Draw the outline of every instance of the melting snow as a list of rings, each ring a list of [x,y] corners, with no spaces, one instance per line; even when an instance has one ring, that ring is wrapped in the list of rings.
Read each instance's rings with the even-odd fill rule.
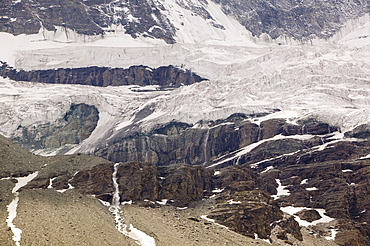
[[[210,222],[214,223],[214,224],[227,229],[229,228],[225,226],[215,222],[215,220],[213,219],[208,218],[207,215],[203,215],[199,217],[201,217],[201,218]]]
[[[131,224],[130,225],[128,229],[128,236],[136,241],[138,241],[141,246],[156,246],[154,238],[149,236],[143,232],[137,229]]]
[[[133,203],[131,201],[120,203],[119,186],[117,182],[117,173],[120,163],[114,163],[114,171],[112,175],[114,190],[112,202],[109,207],[109,211],[111,212],[114,217],[116,223],[116,227],[118,231],[127,236],[137,241],[139,245],[144,246],[155,246],[155,240],[143,232],[137,229],[132,225],[127,226],[124,221],[124,219],[121,214],[121,205]]]
[[[243,202],[239,201],[233,201],[232,199],[226,202],[231,205],[236,204],[240,204]]]
[[[207,167],[208,168],[214,167],[226,162],[230,161],[234,159],[242,156],[248,153],[263,143],[270,141],[272,141],[284,139],[294,139],[305,140],[313,138],[313,136],[311,135],[300,135],[284,136],[280,134],[268,139],[264,139],[257,142],[249,145],[238,150],[234,156],[228,158],[213,164]],[[264,160],[260,162],[263,162],[267,160]],[[286,155],[290,155],[288,154],[283,154]]]
[[[223,187],[223,189],[217,188],[211,191],[214,193],[221,193],[224,189]]]
[[[310,187],[305,189],[308,191],[315,191],[319,189],[316,187]]]
[[[161,201],[157,201],[155,202],[161,205],[166,205],[168,201],[168,199],[162,199]]]
[[[35,172],[25,177],[16,178],[17,182],[18,181],[12,190],[12,192],[15,196],[15,197],[12,202],[8,205],[7,204],[8,217],[6,220],[6,222],[9,227],[12,231],[14,235],[13,238],[17,246],[20,246],[21,236],[22,230],[18,228],[13,224],[13,220],[15,219],[17,214],[16,210],[18,205],[19,199],[19,195],[18,190],[24,186],[38,175],[38,172]]]
[[[268,166],[266,169],[261,172],[261,173],[265,173],[269,171],[270,170],[274,169],[274,167],[272,166]]]
[[[335,240],[336,235],[338,232],[338,230],[334,229],[330,229],[331,231],[331,236],[329,237],[325,237],[326,240]]]
[[[103,205],[108,207],[112,205],[108,202],[104,201],[100,199],[98,199]]]
[[[370,154],[369,154],[365,156],[358,159],[369,159],[370,158]]]
[[[55,178],[50,178],[48,187],[46,188],[51,189],[53,188],[52,183],[53,185],[53,181],[58,177],[53,177]]]
[[[289,196],[290,194],[289,190],[285,189],[285,188],[289,186],[283,186],[281,183],[280,179],[276,179],[276,181],[278,185],[277,190],[277,194],[275,195],[270,196],[272,197],[276,200],[280,198],[282,196]]]
[[[311,225],[315,225],[319,223],[326,223],[330,222],[334,220],[335,219],[330,217],[324,214],[326,213],[325,209],[319,209],[303,207],[295,207],[290,206],[286,207],[281,207],[281,210],[293,216],[294,216],[295,220],[299,223],[300,226],[302,226],[306,227]],[[312,222],[310,222],[300,219],[299,216],[295,215],[297,213],[303,210],[305,210],[303,209],[309,210],[313,209],[317,211],[320,215],[322,218],[319,219]]]

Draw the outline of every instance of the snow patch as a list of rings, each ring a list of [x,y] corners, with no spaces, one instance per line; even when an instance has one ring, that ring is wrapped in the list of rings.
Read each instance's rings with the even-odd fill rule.
[[[155,202],[161,205],[166,205],[168,201],[168,199],[162,199],[161,201],[157,201]]]
[[[265,173],[269,171],[270,170],[274,169],[274,167],[272,166],[267,166],[269,167],[265,167],[267,168],[260,173]]]
[[[310,187],[305,189],[308,191],[315,191],[319,189],[316,187]]]
[[[224,189],[223,187],[223,189],[217,188],[211,191],[214,193],[221,193]]]
[[[17,246],[20,246],[21,236],[22,230],[18,228],[13,224],[13,220],[16,218],[17,212],[16,212],[19,200],[19,195],[18,190],[26,185],[38,175],[38,172],[35,172],[25,177],[14,178],[18,181],[12,190],[12,192],[15,196],[11,203],[7,206],[8,218],[7,216],[6,222],[9,228],[10,228],[14,235],[12,238],[15,242]]]
[[[288,196],[290,195],[290,191],[285,188],[289,186],[283,186],[281,183],[280,179],[275,179],[275,180],[278,185],[277,190],[277,194],[275,195],[270,196],[274,198],[274,200],[280,199],[279,198],[282,196]]]
[[[331,236],[328,236],[324,238],[327,240],[335,240],[336,235],[338,232],[338,230],[334,229],[330,229],[331,231]]]
[[[231,205],[236,204],[240,204],[243,202],[239,201],[233,201],[232,199],[226,202]]]
[[[295,220],[299,223],[300,226],[309,227],[307,226],[315,225],[321,223],[328,223],[336,219],[330,217],[324,214],[326,213],[325,209],[319,209],[303,207],[298,207],[288,206],[286,207],[281,207],[281,209],[282,211],[291,215],[294,216]],[[300,219],[299,216],[295,215],[297,213],[305,209],[308,210],[314,209],[315,210],[320,214],[321,218],[317,220],[310,222]]]

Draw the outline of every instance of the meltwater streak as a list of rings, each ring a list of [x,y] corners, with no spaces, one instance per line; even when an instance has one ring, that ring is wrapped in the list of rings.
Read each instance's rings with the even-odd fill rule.
[[[6,220],[6,222],[9,227],[12,231],[14,235],[12,239],[15,241],[16,246],[20,246],[21,236],[22,230],[18,228],[13,224],[13,220],[15,219],[17,214],[16,210],[18,205],[19,197],[19,193],[17,192],[20,188],[24,186],[38,175],[38,172],[35,172],[25,177],[16,178],[17,182],[15,186],[12,190],[12,192],[15,196],[15,197],[9,205],[7,205],[8,216]]]
[[[117,230],[127,236],[131,238],[137,242],[142,246],[155,246],[155,241],[154,239],[143,232],[137,229],[131,225],[127,226],[124,221],[124,219],[121,215],[121,207],[119,191],[119,187],[117,181],[117,171],[120,164],[121,163],[116,163],[114,166],[114,171],[112,175],[112,177],[114,189],[113,197],[111,206],[109,207],[109,211],[111,212],[114,217],[116,225]]]

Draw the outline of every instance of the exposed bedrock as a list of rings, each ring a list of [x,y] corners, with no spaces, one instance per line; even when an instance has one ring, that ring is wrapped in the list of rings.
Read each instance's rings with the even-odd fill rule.
[[[153,163],[157,165],[166,165],[178,163],[184,163],[195,165],[209,166],[215,163],[219,163],[220,167],[249,162],[257,162],[265,159],[300,150],[310,148],[313,146],[321,144],[326,141],[325,137],[313,137],[306,140],[291,138],[284,138],[284,136],[299,135],[321,135],[330,133],[338,129],[325,123],[310,119],[300,122],[296,125],[288,123],[283,119],[275,119],[263,121],[260,125],[254,123],[249,118],[250,116],[238,114],[238,116],[233,115],[226,120],[222,120],[214,122],[201,122],[193,126],[185,123],[177,122],[171,122],[164,125],[160,125],[156,128],[147,133],[138,133],[120,138],[116,137],[112,142],[96,151],[95,154],[115,162],[137,161]],[[278,135],[282,135],[282,137],[273,141],[265,141],[248,153],[243,155],[239,158],[230,158],[243,148],[253,143],[272,138]]]
[[[335,34],[346,20],[358,17],[369,11],[367,1],[336,1],[335,3],[322,0],[312,1],[307,0],[295,1],[276,1],[262,0],[252,1],[230,0],[214,0],[221,5],[224,12],[232,15],[254,35],[258,36],[263,33],[269,34],[272,38],[276,38],[280,36],[286,36],[301,39],[313,37],[327,38]]]
[[[134,38],[140,36],[162,39],[168,43],[175,43],[176,32],[179,28],[170,16],[172,9],[166,9],[166,4],[142,0],[138,1],[116,1],[110,0],[106,1],[94,0],[60,0],[52,1],[48,0],[20,1],[3,0],[0,9],[2,16],[0,20],[0,31],[18,35],[23,33],[30,34],[38,33],[41,27],[53,32],[58,28],[67,28],[73,30],[79,34],[94,36],[110,32],[114,32],[117,27],[121,27]],[[317,37],[324,38],[330,37],[338,31],[345,21],[359,17],[370,11],[367,1],[359,0],[330,2],[322,0],[311,1],[307,0],[295,1],[277,1],[263,0],[251,1],[229,0],[213,0],[220,5],[224,13],[235,18],[254,35],[258,36],[264,33],[268,34],[273,38],[284,36],[300,39]],[[177,1],[178,5],[191,12],[191,15],[199,16],[208,21],[213,26],[220,29],[225,29],[222,23],[216,23],[214,17],[215,12],[209,9],[209,3],[202,1]]]
[[[99,111],[93,106],[85,104],[73,104],[68,112],[60,119],[55,122],[28,126],[19,126],[11,139],[25,148],[30,149],[57,148],[67,144],[80,144],[84,139],[88,138],[96,127],[99,119]]]
[[[171,200],[171,203],[177,206],[187,206],[191,202],[201,200],[206,192],[210,193],[212,172],[211,171],[199,166],[182,165],[159,167],[148,163],[132,162],[120,163],[117,172],[117,182],[119,186],[121,201],[132,201],[137,202],[147,200],[152,201]],[[94,166],[90,169],[85,169],[78,172],[74,175],[65,175],[65,173],[53,173],[47,177],[37,179],[32,183],[33,187],[46,188],[49,184],[51,178],[54,178],[53,183],[53,188],[58,189],[68,189],[70,184],[77,190],[84,194],[92,194],[100,199],[111,202],[113,191],[113,184],[112,180],[113,166],[111,163],[107,163]]]
[[[368,223],[370,216],[370,198],[369,194],[370,186],[369,182],[370,178],[370,160],[367,156],[370,151],[370,142],[358,140],[358,142],[352,141],[346,141],[330,144],[325,148],[321,149],[300,151],[295,154],[272,160],[268,160],[260,164],[256,169],[261,170],[267,167],[274,167],[269,171],[262,174],[260,179],[266,183],[278,178],[282,184],[291,193],[287,196],[281,197],[277,200],[282,207],[288,206],[312,208],[324,208],[327,216],[337,219],[338,223],[334,229],[338,231],[335,242],[341,245],[368,245],[370,241],[367,236],[370,230]],[[318,218],[316,213],[310,210],[296,214],[308,221]],[[270,185],[263,187],[269,192],[274,191]],[[355,241],[353,235],[357,235]]]
[[[33,70],[31,71],[17,70],[9,66],[3,62],[0,71],[0,75],[5,78],[7,77],[13,80],[56,84],[76,84],[96,86],[110,86],[133,85],[143,86],[150,85],[157,85],[167,87],[178,87],[182,85],[188,85],[205,80],[189,70],[180,69],[173,66],[164,66],[153,69],[146,66],[132,66],[126,69],[122,68],[96,67],[68,68],[63,68],[44,70]]]
[[[59,27],[64,29],[68,40],[68,33],[66,28],[73,30],[79,34],[91,36],[103,35],[107,32],[115,32],[114,28],[110,28],[111,26],[115,27],[122,26],[127,34],[129,34],[133,37],[143,35],[165,40],[168,43],[174,43],[174,39],[175,29],[166,16],[161,14],[163,7],[161,4],[157,5],[153,3],[145,1],[125,1],[73,0],[56,0],[52,1],[48,0],[24,1],[16,2],[8,0],[4,0],[0,6],[0,10],[3,16],[0,20],[0,31],[11,33],[15,35],[24,34],[35,34],[39,32],[40,28],[50,31],[56,31]],[[158,28],[150,28],[156,26]]]

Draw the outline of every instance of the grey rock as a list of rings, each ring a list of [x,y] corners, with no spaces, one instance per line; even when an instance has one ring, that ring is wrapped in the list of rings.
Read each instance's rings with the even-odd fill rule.
[[[16,142],[25,148],[30,149],[57,148],[67,144],[78,144],[90,136],[92,132],[95,128],[99,119],[99,113],[96,107],[85,104],[77,104],[71,106],[69,111],[60,119],[55,122],[38,125],[34,125],[26,127],[24,126],[19,126],[12,140]]]

